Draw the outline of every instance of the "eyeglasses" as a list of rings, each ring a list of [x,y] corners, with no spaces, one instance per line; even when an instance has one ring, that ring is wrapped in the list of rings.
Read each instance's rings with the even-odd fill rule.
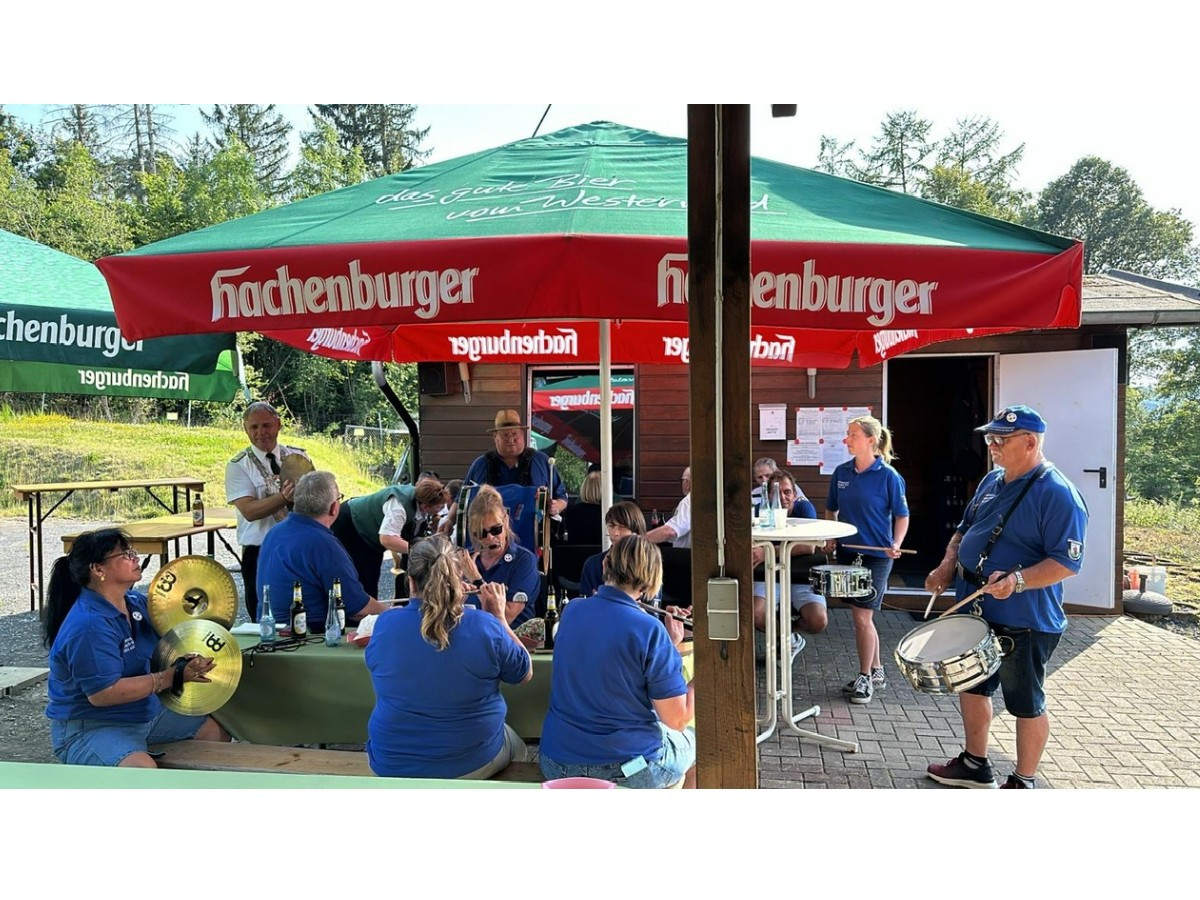
[[[476,536],[480,538],[487,536],[497,537],[504,533],[505,529],[505,526],[501,524],[496,524],[490,528],[479,531]]]
[[[345,498],[345,494],[340,492],[337,498],[337,502],[342,502]]]
[[[992,446],[1002,447],[1007,441],[1016,436],[1029,434],[1029,432],[1022,431],[1003,436],[990,433],[984,433],[984,439],[986,444]]]
[[[140,559],[138,552],[132,549],[128,549],[126,550],[117,552],[109,555],[103,558],[105,561],[120,557],[124,557],[136,562]]]

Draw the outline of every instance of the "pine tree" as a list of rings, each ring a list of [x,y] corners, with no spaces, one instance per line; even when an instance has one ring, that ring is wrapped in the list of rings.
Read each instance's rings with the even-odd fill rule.
[[[202,107],[201,114],[205,122],[216,130],[212,142],[215,149],[220,150],[227,148],[231,137],[236,136],[254,158],[255,176],[263,190],[270,197],[280,197],[285,189],[285,166],[290,155],[290,138],[292,126],[273,104],[262,105],[250,104],[214,105],[207,113]]]
[[[371,178],[407,170],[427,156],[430,151],[419,149],[430,128],[418,129],[412,125],[418,107],[410,104],[318,104],[309,110],[316,121],[322,119],[330,123],[338,133],[340,146],[347,152],[359,147]]]

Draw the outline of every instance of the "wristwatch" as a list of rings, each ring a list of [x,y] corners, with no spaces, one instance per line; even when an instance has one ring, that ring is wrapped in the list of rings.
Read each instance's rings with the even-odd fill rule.
[[[1026,590],[1025,580],[1020,569],[1018,569],[1014,572],[1015,584],[1014,593],[1020,593]]]

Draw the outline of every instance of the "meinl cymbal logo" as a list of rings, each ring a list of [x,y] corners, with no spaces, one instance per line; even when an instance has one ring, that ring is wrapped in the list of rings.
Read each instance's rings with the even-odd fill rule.
[[[816,260],[804,261],[802,273],[776,273],[759,271],[751,274],[750,299],[754,308],[807,312],[826,310],[833,313],[866,314],[866,322],[877,328],[885,328],[898,316],[933,315],[933,295],[939,286],[939,282],[852,275],[821,275],[816,270]],[[665,254],[659,261],[657,269],[657,306],[688,303],[687,254]]]

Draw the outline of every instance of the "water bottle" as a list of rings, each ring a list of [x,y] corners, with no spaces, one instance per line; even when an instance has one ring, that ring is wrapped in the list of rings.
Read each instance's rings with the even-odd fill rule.
[[[786,513],[782,507],[781,493],[779,481],[771,485],[770,498],[771,515],[774,523],[772,527],[783,528],[786,524]]]
[[[276,626],[269,598],[269,585],[260,585],[261,599],[261,604],[259,624],[260,628],[260,640],[265,641],[274,641],[276,636],[275,630]]]
[[[333,647],[339,645],[341,638],[341,627],[338,619],[335,593],[332,587],[329,592],[327,603],[327,613],[325,625],[324,639],[326,646]]]

